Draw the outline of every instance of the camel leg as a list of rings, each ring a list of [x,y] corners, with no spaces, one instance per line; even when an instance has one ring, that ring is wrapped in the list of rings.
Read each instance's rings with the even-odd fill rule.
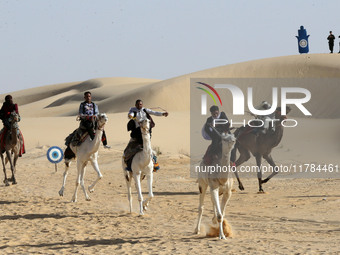
[[[144,215],[143,208],[143,197],[141,189],[140,173],[138,174],[134,174],[134,176],[135,184],[138,196],[139,205],[140,209],[140,215]]]
[[[132,196],[131,187],[132,181],[132,177],[130,173],[131,172],[125,171],[126,185],[127,183],[128,198],[129,202],[130,214],[132,213]]]
[[[263,184],[262,177],[262,172],[261,165],[262,155],[258,155],[254,156],[256,157],[256,162],[258,167],[257,172],[258,181],[259,185],[259,192],[261,193],[265,192],[264,191],[262,187],[262,182]]]
[[[70,164],[70,161],[66,159],[65,160],[65,170],[63,174],[63,181],[61,189],[59,191],[59,195],[62,196],[64,195],[64,188],[65,190],[66,181],[67,177]]]
[[[148,194],[148,198],[143,201],[143,209],[146,210],[147,210],[147,208],[150,202],[154,196],[153,193],[152,188],[153,178],[153,174],[151,171],[151,173],[147,175],[148,190],[149,192]]]
[[[2,153],[0,153],[3,166],[4,178],[5,176],[4,181],[5,185],[8,186],[10,185],[8,182],[6,171],[5,165],[6,163],[4,161],[4,157]]]
[[[81,179],[81,174],[82,170],[85,166],[85,164],[78,161],[77,162],[77,174],[76,185],[74,193],[72,197],[71,202],[77,202],[77,193]]]
[[[203,213],[204,207],[204,200],[207,188],[208,187],[206,183],[200,183],[199,185],[199,189],[200,193],[199,198],[198,217],[197,226],[196,225],[195,233],[198,234],[200,233],[201,221]]]
[[[16,165],[18,158],[19,157],[17,152],[15,152],[14,155],[13,159],[14,173],[16,172]],[[11,179],[12,183],[13,184],[17,184],[14,174],[13,175]]]
[[[91,200],[88,194],[87,194],[84,182],[84,178],[86,170],[86,164],[84,164],[82,169],[80,173],[80,185],[84,193],[86,201],[90,201]]]
[[[219,238],[222,239],[226,239],[226,238],[223,231],[223,214],[222,214],[220,205],[219,200],[219,188],[215,188],[214,190],[211,186],[211,198],[215,208],[216,208],[217,216],[217,220],[219,224]]]
[[[228,203],[231,197],[232,193],[232,191],[233,179],[229,178],[227,182],[226,188],[224,192],[223,193],[222,201],[221,206],[222,214],[224,218],[225,212],[225,210]]]
[[[97,160],[98,159],[93,159],[95,160],[91,160],[91,164],[94,169],[97,173],[98,177],[97,178],[92,184],[88,186],[88,189],[90,193],[94,192],[94,188],[98,181],[102,179],[103,175],[101,174]]]
[[[235,163],[236,167],[240,166],[243,163],[249,160],[250,156],[251,158],[249,151],[244,148],[240,146],[238,146],[238,149],[240,153],[240,155],[239,157]],[[240,190],[244,190],[244,187],[239,177],[237,169],[234,173],[238,181],[238,186]]]
[[[272,166],[274,170],[273,173],[264,180],[261,182],[264,183],[268,182],[271,178],[277,174],[278,174],[279,171],[276,169],[276,165],[271,156],[272,155],[264,155],[263,157],[265,158],[268,163]]]
[[[11,168],[12,176],[10,179],[11,182],[12,180],[12,184],[17,184],[17,183],[15,179],[15,167],[11,157],[11,152],[7,150],[6,151],[6,155],[10,163]]]

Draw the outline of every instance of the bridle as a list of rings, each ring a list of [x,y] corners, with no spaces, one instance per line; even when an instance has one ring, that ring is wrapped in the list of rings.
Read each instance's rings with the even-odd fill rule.
[[[104,127],[106,123],[106,120],[103,124],[102,122],[102,125],[99,125],[98,122],[100,121],[97,120],[98,127],[97,128],[98,130],[103,131],[104,129]]]
[[[142,133],[149,134],[150,134],[150,128],[143,128],[141,125],[143,121],[147,121],[148,120],[143,120],[139,122],[140,130],[141,128]]]

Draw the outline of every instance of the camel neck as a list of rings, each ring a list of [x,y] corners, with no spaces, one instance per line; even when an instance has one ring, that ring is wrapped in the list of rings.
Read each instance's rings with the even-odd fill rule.
[[[280,142],[282,138],[283,134],[283,126],[281,125],[281,121],[280,124],[276,126],[275,130],[273,134],[274,139],[273,140],[273,146],[277,146]]]
[[[94,139],[93,139],[92,143],[94,143],[93,150],[94,152],[98,151],[101,141],[103,132],[103,129],[97,129],[95,135]]]
[[[150,135],[149,133],[145,134],[142,133],[143,145],[143,153],[147,155],[151,155],[152,151],[151,146]]]
[[[222,147],[222,154],[221,161],[221,165],[226,166],[228,166],[230,163],[230,150],[226,155],[224,152]]]
[[[18,138],[17,137],[17,128],[12,125],[11,128],[11,139],[12,143],[15,143],[13,144],[17,143]]]

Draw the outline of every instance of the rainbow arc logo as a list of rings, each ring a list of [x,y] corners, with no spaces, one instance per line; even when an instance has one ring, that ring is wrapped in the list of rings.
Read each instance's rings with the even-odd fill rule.
[[[210,89],[217,97],[222,107],[222,102],[220,97],[216,90],[211,86],[208,84],[201,82],[197,82],[197,83],[206,87]],[[217,103],[213,94],[208,90],[204,88],[198,87],[195,88],[205,91],[210,97],[211,97],[215,104],[216,106],[217,104]]]

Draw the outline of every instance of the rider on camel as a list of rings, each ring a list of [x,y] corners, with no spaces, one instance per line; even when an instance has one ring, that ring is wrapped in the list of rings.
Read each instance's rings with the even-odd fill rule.
[[[3,140],[8,129],[11,133],[11,125],[10,121],[11,113],[14,112],[19,115],[18,106],[17,104],[13,103],[13,99],[11,95],[6,95],[5,97],[5,101],[2,106],[0,110],[0,118],[3,122],[4,127],[5,128],[0,131],[0,139],[2,144],[2,138]],[[25,149],[24,140],[22,135],[19,129],[17,134],[22,140],[22,145],[19,154],[20,158],[25,152]],[[19,122],[20,120],[20,115],[19,117]]]
[[[148,108],[144,108],[142,100],[138,99],[135,103],[135,107],[130,108],[128,115],[128,119],[130,119],[128,126],[128,131],[131,131],[130,135],[131,139],[129,143],[124,151],[124,155],[126,163],[136,153],[142,148],[143,142],[141,130],[139,124],[142,120],[149,119],[150,121],[150,139],[151,137],[151,130],[155,125],[150,115],[161,116],[168,117],[168,112],[162,112],[154,111]],[[156,164],[156,158],[154,154],[154,161]],[[155,170],[159,170],[156,167]]]
[[[81,139],[85,132],[87,132],[92,140],[93,140],[95,136],[94,132],[95,128],[96,119],[99,113],[99,110],[97,104],[95,104],[92,100],[92,96],[90,91],[85,91],[84,96],[85,101],[80,104],[79,109],[79,114],[80,124],[78,129],[76,130],[66,138],[66,143],[64,143],[68,146],[71,142],[74,146],[78,146],[82,143]],[[104,148],[111,148],[111,147],[107,145],[107,140],[105,132],[103,130],[102,141]]]
[[[0,111],[0,118],[3,122],[5,128],[10,129],[10,123],[9,119],[12,112],[14,111],[18,114],[19,114],[18,109],[18,105],[13,103],[13,99],[11,95],[7,95],[5,98],[5,102],[4,102]]]
[[[273,125],[271,125],[272,120],[275,119],[275,111],[274,113],[267,115],[261,115],[255,116],[259,119],[262,120],[264,124],[263,123],[263,128],[261,128],[260,133],[265,134],[266,134],[268,130],[276,131],[275,130],[275,126]],[[266,101],[262,101],[262,102],[258,108],[260,109],[258,110],[267,110],[271,108],[271,105]]]
[[[208,164],[211,164],[213,160],[217,159],[219,157],[222,150],[222,145],[220,136],[216,132],[217,131],[221,134],[224,133],[229,133],[230,135],[230,124],[227,117],[225,113],[224,112],[220,112],[218,106],[214,105],[210,107],[210,111],[211,115],[207,120],[204,126],[203,132],[212,140],[211,144],[208,148],[206,152],[204,157],[204,161]],[[216,124],[214,128],[217,130],[213,130],[213,121],[217,119],[224,120],[226,120],[229,122],[221,124]]]

